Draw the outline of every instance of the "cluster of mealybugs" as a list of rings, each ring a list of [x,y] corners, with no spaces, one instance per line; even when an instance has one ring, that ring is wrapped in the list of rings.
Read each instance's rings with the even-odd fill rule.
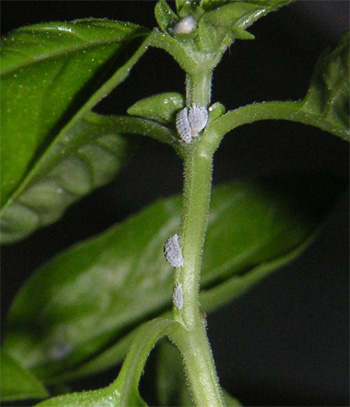
[[[181,247],[180,248],[179,238],[177,234],[175,234],[167,239],[164,246],[164,251],[165,257],[170,266],[176,268],[183,267],[184,264]],[[179,284],[175,289],[173,293],[173,302],[176,308],[182,309],[183,305],[183,301],[182,284]]]
[[[179,135],[182,141],[186,143],[191,143],[194,137],[198,137],[200,131],[202,131],[206,126],[208,122],[208,116],[209,118],[208,110],[204,107],[193,104],[192,107],[188,108],[187,107],[179,111],[176,117],[176,127]]]

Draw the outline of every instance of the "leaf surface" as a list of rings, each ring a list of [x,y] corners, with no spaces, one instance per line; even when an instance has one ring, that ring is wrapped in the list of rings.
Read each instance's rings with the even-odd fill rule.
[[[40,381],[31,373],[23,368],[19,363],[9,356],[3,349],[1,352],[1,377],[0,400],[3,401],[11,401],[27,399],[38,399],[50,396],[48,392]]]
[[[8,352],[34,371],[47,382],[80,366],[86,361],[116,343],[144,320],[168,310],[171,306],[173,273],[163,257],[163,246],[166,239],[177,231],[180,223],[180,196],[159,201],[140,213],[95,238],[79,244],[45,264],[27,283],[18,294],[9,313],[4,344]],[[288,256],[308,241],[328,211],[341,186],[332,179],[323,179],[308,178],[304,177],[273,179],[252,183],[239,182],[214,189],[205,249],[202,277],[203,295],[208,297],[210,311],[239,295],[272,271],[291,260]],[[219,292],[210,296],[210,291],[232,281],[230,287],[224,286],[225,298]],[[103,362],[93,366],[97,370],[105,367],[114,358],[102,356]]]
[[[2,140],[1,163],[1,206],[6,213],[5,225],[6,241],[11,233],[16,240],[21,235],[16,233],[23,227],[17,224],[23,217],[26,228],[33,230],[44,221],[38,219],[38,214],[30,208],[18,208],[19,196],[29,187],[33,187],[33,178],[38,182],[40,171],[53,156],[72,134],[87,112],[116,86],[126,78],[130,70],[146,49],[145,37],[146,31],[137,25],[102,19],[75,20],[70,23],[44,23],[17,29],[3,39],[1,50],[1,126]],[[13,227],[9,220],[12,216],[16,218]],[[90,192],[90,188],[86,188],[82,194]],[[58,205],[59,209],[62,213],[62,206]],[[63,148],[62,155],[67,155]],[[39,195],[43,191],[39,187]],[[56,215],[50,214],[51,219]]]

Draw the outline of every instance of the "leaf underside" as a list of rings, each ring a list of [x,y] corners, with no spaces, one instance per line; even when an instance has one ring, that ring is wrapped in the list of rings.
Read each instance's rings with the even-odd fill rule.
[[[1,55],[1,124],[2,140],[1,163],[1,232],[3,242],[11,242],[27,236],[37,228],[55,221],[64,211],[67,206],[95,188],[109,181],[121,166],[129,150],[127,143],[119,134],[117,129],[111,129],[102,119],[93,123],[87,115],[92,108],[117,85],[126,78],[130,70],[146,49],[145,38],[147,32],[137,25],[102,19],[87,19],[64,23],[44,23],[17,29],[2,40]],[[106,158],[106,169],[101,169],[101,162]],[[90,145],[82,139],[86,132]],[[119,148],[114,160],[110,155],[115,153],[115,147]]]

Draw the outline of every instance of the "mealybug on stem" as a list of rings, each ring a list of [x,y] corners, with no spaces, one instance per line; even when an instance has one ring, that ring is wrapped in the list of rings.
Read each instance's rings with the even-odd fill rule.
[[[176,127],[179,135],[182,141],[189,143],[192,141],[192,132],[189,121],[188,114],[188,110],[189,109],[185,108],[181,110],[177,113],[176,120]]]
[[[180,310],[182,309],[183,305],[183,297],[182,284],[179,284],[175,289],[173,293],[173,300],[174,306]]]
[[[171,267],[177,268],[182,267],[184,263],[183,259],[182,252],[179,241],[179,238],[177,234],[176,234],[168,238],[164,246],[164,252],[166,260],[167,260]]]
[[[208,112],[206,108],[193,104],[189,111],[188,117],[191,128],[193,132],[192,136],[197,137],[199,132],[205,128],[207,124],[208,120]]]

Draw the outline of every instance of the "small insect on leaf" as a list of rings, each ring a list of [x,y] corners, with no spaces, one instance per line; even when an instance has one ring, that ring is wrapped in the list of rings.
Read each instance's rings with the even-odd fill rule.
[[[175,289],[173,293],[173,300],[174,306],[180,310],[182,309],[183,305],[183,295],[182,284],[179,284]]]
[[[183,259],[182,252],[179,241],[179,238],[177,234],[176,234],[168,238],[164,246],[164,251],[165,257],[170,266],[176,268],[182,267],[184,263]]]
[[[194,137],[198,137],[200,131],[202,131],[207,126],[209,116],[208,111],[205,107],[203,107],[193,104],[191,108],[185,108],[179,111],[176,118],[176,127],[181,140],[187,143],[191,143]]]
[[[174,34],[191,34],[195,29],[197,25],[196,20],[191,16],[187,16],[181,20],[174,26],[173,31]]]

